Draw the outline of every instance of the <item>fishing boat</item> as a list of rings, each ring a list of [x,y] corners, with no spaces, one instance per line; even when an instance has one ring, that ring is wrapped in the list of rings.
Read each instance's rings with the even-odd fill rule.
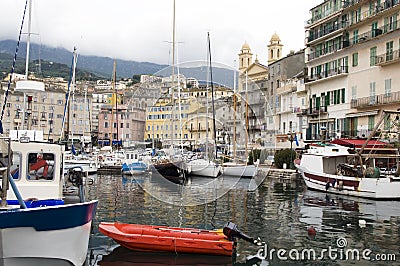
[[[124,155],[125,153],[125,158],[123,162],[121,172],[122,170],[122,174],[131,174],[135,175],[142,174],[148,171],[148,167],[146,163],[143,160],[142,156],[139,152],[139,151],[135,149],[133,150],[125,150]]]
[[[384,111],[383,109],[381,118],[370,135],[359,149],[349,147],[337,144],[326,142],[311,144],[306,152],[302,154],[301,159],[295,159],[295,166],[300,173],[308,188],[332,193],[366,198],[379,199],[400,199],[400,185],[399,168],[398,164],[399,156],[397,149],[392,149],[393,153],[383,153],[391,149],[379,147],[372,145],[368,151],[367,146],[370,142],[375,140],[371,140],[378,130],[380,123],[391,114],[399,114],[399,111]],[[396,165],[397,169],[393,171],[382,171],[378,164],[383,159],[392,164]]]
[[[26,259],[40,259],[66,261],[75,265],[82,265],[86,259],[91,225],[97,205],[97,200],[86,202],[82,196],[81,202],[67,204],[64,199],[63,190],[64,185],[63,164],[63,146],[45,142],[32,142],[25,138],[14,140],[4,137],[0,139],[1,145],[1,158],[2,166],[0,170],[2,181],[2,186],[0,216],[0,242],[4,244],[0,245],[0,257],[5,264],[18,265]],[[7,189],[9,184],[12,189]]]
[[[31,4],[29,0],[29,17],[26,65],[26,79],[16,84],[16,90],[23,91],[23,115],[20,130],[11,130],[8,136],[4,135],[2,122],[5,107],[7,103],[7,96],[4,101],[0,119],[0,174],[1,178],[0,227],[0,265],[28,265],[31,260],[41,264],[55,265],[62,261],[64,264],[81,265],[86,261],[91,225],[97,205],[97,200],[85,201],[82,176],[77,173],[71,175],[73,183],[79,186],[79,202],[67,204],[64,200],[63,189],[66,182],[63,175],[64,159],[64,146],[43,141],[43,131],[29,130],[30,114],[29,100],[32,96],[25,97],[27,93],[33,94],[44,90],[44,83],[32,82],[28,80],[29,51]],[[13,76],[22,30],[22,25],[11,71],[11,76]],[[11,77],[7,85],[6,96],[11,88]],[[28,1],[25,6],[24,17],[26,12]],[[26,102],[28,97],[28,109]]]
[[[103,234],[113,239],[122,246],[132,250],[152,252],[164,252],[185,253],[204,254],[211,255],[232,256],[236,246],[236,239],[240,238],[248,241],[254,243],[254,239],[240,232],[235,224],[228,222],[223,229],[215,230],[206,230],[191,228],[186,228],[162,226],[157,226],[137,224],[130,224],[114,222],[101,222],[99,225],[99,231]]]

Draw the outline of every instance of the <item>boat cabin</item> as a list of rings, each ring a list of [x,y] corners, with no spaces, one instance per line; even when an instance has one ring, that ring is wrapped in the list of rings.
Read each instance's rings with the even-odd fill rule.
[[[15,140],[11,142],[11,154],[10,177],[12,177],[23,199],[47,200],[48,199],[63,199],[63,190],[64,178],[62,170],[63,160],[63,154],[64,146],[45,142],[36,142]],[[11,188],[7,192],[7,200],[17,200],[17,197]],[[1,157],[4,165],[7,166],[9,159],[7,152],[2,152]]]

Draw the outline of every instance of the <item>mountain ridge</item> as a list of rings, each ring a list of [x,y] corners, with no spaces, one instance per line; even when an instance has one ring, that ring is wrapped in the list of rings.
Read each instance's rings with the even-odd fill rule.
[[[131,78],[135,75],[149,74],[150,75],[161,73],[167,75],[169,66],[148,62],[141,62],[119,59],[115,59],[116,65],[117,78]],[[70,67],[72,59],[72,52],[64,48],[56,48],[31,42],[30,47],[30,61],[41,60],[62,64]],[[101,78],[107,79],[111,79],[113,74],[114,59],[107,57],[82,55],[78,54],[77,69],[90,72]],[[214,82],[230,87],[233,85],[233,71],[224,68],[214,67],[213,72],[215,77]],[[180,73],[188,77],[193,77],[201,80],[205,80],[204,71],[201,67],[180,67]],[[0,54],[10,54],[13,58],[17,42],[13,40],[2,40],[0,43]],[[22,69],[22,64],[25,65],[26,49],[26,43],[21,41],[17,59],[18,68]],[[8,73],[11,68],[11,64],[9,69],[1,69],[1,72]]]

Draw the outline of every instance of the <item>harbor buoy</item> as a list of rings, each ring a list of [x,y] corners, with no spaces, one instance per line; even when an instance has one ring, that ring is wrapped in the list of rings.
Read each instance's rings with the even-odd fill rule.
[[[317,232],[315,228],[312,226],[311,225],[308,229],[308,235],[313,236],[315,236]]]
[[[366,225],[366,221],[361,219],[360,221],[359,219],[359,226],[361,227],[365,227]]]

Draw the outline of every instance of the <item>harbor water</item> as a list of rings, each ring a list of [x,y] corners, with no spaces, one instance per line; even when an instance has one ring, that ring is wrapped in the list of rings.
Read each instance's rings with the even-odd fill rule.
[[[87,187],[87,199],[98,199],[99,203],[90,239],[87,265],[319,265],[400,265],[400,238],[399,231],[400,201],[378,201],[340,196],[307,190],[299,178],[286,179],[258,177],[253,179],[241,179],[223,176],[216,179],[196,177],[189,178],[185,184],[177,185],[150,175],[136,176],[109,174],[93,175],[93,184]],[[241,231],[264,242],[261,247],[238,239],[237,251],[235,257],[205,256],[196,255],[135,252],[121,247],[111,239],[101,234],[97,228],[101,221],[110,222],[116,221],[129,223],[210,229],[222,228],[227,221],[235,223]]]

